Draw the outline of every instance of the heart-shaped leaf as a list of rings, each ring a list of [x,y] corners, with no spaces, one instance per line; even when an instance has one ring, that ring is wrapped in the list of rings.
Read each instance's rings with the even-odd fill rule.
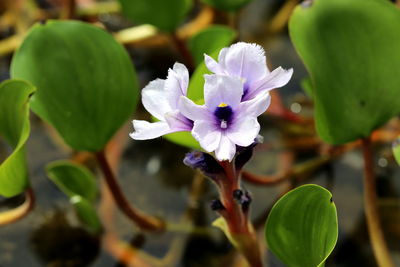
[[[332,200],[332,195],[328,190],[316,185],[304,185],[293,190],[284,195],[273,207],[268,217],[266,224],[266,239],[270,249],[279,259],[289,267],[314,267],[322,265],[334,248],[338,237],[338,226],[336,208]]]
[[[212,6],[218,9],[225,11],[236,11],[243,7],[247,4],[253,0],[202,0],[203,2]]]
[[[42,118],[54,126],[68,145],[77,150],[97,151],[102,149],[116,131],[132,114],[136,106],[138,91],[135,71],[128,55],[122,46],[115,41],[112,36],[103,30],[91,25],[76,21],[50,21],[43,25],[35,24],[13,57],[11,69],[12,76],[30,81],[37,88],[37,92],[31,100],[32,110]]]
[[[369,136],[373,130],[385,123],[392,117],[400,113],[400,49],[400,10],[391,1],[375,0],[316,0],[304,2],[296,8],[291,18],[289,28],[291,38],[311,77],[315,106],[317,131],[324,141],[334,144],[340,144]]]
[[[189,50],[190,50],[196,64],[197,65],[204,61],[204,53],[209,54],[231,44],[236,37],[236,32],[230,28],[225,26],[219,25],[213,25],[202,30],[193,36],[191,38],[188,43]],[[209,41],[212,40],[212,42]]]
[[[182,22],[191,8],[192,6],[192,0],[120,0],[119,1],[122,7],[123,14],[133,21],[137,23],[146,24],[151,24],[164,31],[171,32],[175,30]]]
[[[30,132],[29,113],[29,97],[35,92],[35,88],[31,85],[23,81],[17,80],[8,80],[0,83],[0,136],[6,140],[13,150],[9,156],[0,164],[0,195],[7,197],[12,197],[24,191],[29,184],[28,179],[28,173],[25,155],[25,144],[28,138]]]

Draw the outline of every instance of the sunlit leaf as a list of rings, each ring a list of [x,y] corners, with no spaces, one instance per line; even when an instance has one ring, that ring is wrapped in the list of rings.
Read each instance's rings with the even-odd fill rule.
[[[400,135],[393,143],[393,154],[398,164],[400,165]]]
[[[316,111],[316,124],[317,130],[322,139],[329,143],[340,144],[369,136],[372,131],[386,122],[392,117],[400,113],[400,49],[400,36],[399,32],[400,24],[400,10],[391,1],[375,0],[315,0],[300,4],[295,10],[290,21],[290,35],[296,49],[307,68],[311,78]]]
[[[78,195],[90,201],[93,201],[97,198],[98,192],[97,186],[95,178],[91,172],[85,167],[79,164],[74,163],[70,161],[63,160],[59,160],[48,164],[46,167],[46,172],[48,176],[58,187],[62,191],[71,198],[76,195]]]
[[[50,163],[46,166],[46,171],[47,175],[63,193],[69,197],[71,203],[73,204],[78,217],[91,231],[98,233],[101,229],[101,224],[96,211],[94,204],[98,194],[97,186],[94,175],[85,167],[79,164],[64,160],[61,160]]]
[[[189,48],[196,64],[197,65],[201,63],[204,59],[204,53],[209,54],[213,53],[215,51],[219,50],[224,47],[229,46],[233,42],[236,37],[236,32],[230,28],[225,26],[219,25],[213,25],[201,31],[196,34],[189,40],[188,45]]]
[[[14,196],[24,191],[29,184],[28,179],[28,173],[25,155],[25,144],[28,138],[30,130],[29,115],[29,97],[35,92],[35,88],[31,85],[23,81],[17,80],[7,80],[0,84],[0,136],[9,144],[12,149],[10,155],[0,164],[0,195],[7,197]]]
[[[151,24],[164,31],[170,32],[175,30],[182,22],[185,18],[187,14],[190,10],[192,6],[192,0],[120,0],[119,1],[121,4],[123,14],[133,21],[137,23],[144,24]]]
[[[279,259],[289,267],[314,267],[322,265],[334,248],[338,237],[338,226],[336,208],[332,200],[332,195],[328,190],[316,185],[304,185],[293,190],[284,195],[273,207],[268,217],[266,224],[266,239],[270,249]]]
[[[253,0],[203,0],[201,1],[212,6],[218,9],[225,11],[236,11],[243,7],[247,4]]]
[[[11,71],[12,76],[30,81],[37,88],[37,92],[31,100],[31,109],[43,119],[53,125],[68,144],[74,149],[81,150],[97,151],[103,148],[116,131],[132,114],[136,106],[138,91],[135,72],[131,60],[123,47],[114,40],[112,36],[103,30],[91,25],[76,21],[48,21],[45,25],[35,24],[13,57]]]

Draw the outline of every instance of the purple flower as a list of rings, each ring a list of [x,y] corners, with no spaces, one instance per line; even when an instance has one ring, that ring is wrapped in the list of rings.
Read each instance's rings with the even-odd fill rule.
[[[193,126],[193,122],[188,119],[181,114],[178,108],[178,103],[181,96],[186,96],[189,77],[188,70],[183,64],[175,63],[172,70],[169,69],[167,80],[157,79],[149,83],[142,91],[142,102],[147,111],[159,121],[152,123],[141,120],[133,120],[134,132],[129,135],[134,139],[143,140],[156,138],[169,133],[181,131],[190,131]]]
[[[229,48],[224,48],[219,52],[218,62],[209,56],[205,54],[205,63],[209,70],[217,74],[223,74],[238,77],[244,81],[242,101],[247,101],[266,91],[283,86],[288,83],[293,73],[293,69],[286,70],[280,67],[276,68],[271,73],[267,67],[263,48],[259,45],[240,42],[230,46]]]
[[[251,145],[259,132],[260,126],[256,118],[265,111],[270,103],[270,96],[268,92],[261,93],[249,101],[241,102],[243,91],[243,84],[241,79],[235,77],[223,75],[205,75],[205,83],[204,87],[205,105],[197,105],[185,96],[181,96],[179,107],[182,114],[194,122],[192,134],[206,152],[215,152],[216,158],[221,161],[226,160],[232,160],[236,152],[236,145],[245,147]]]

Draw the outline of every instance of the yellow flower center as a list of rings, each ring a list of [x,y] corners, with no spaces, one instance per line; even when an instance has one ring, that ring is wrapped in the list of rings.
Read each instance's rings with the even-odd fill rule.
[[[223,102],[222,102],[217,106],[220,107],[226,107],[229,105],[227,104]]]

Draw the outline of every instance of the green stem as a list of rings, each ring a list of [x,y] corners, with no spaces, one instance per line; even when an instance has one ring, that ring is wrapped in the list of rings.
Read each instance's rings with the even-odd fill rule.
[[[122,212],[131,220],[138,225],[141,229],[151,231],[163,231],[165,228],[165,223],[159,219],[145,214],[132,206],[125,197],[121,189],[118,184],[116,179],[106,158],[104,151],[96,152],[96,158],[103,173],[107,185],[117,205]]]
[[[377,204],[376,185],[374,170],[373,165],[374,167],[373,157],[370,138],[362,139],[362,144],[364,160],[364,201],[365,211],[367,223],[369,234],[371,241],[374,254],[378,264],[381,267],[394,267],[383,233],[380,221],[379,220],[379,216]]]

